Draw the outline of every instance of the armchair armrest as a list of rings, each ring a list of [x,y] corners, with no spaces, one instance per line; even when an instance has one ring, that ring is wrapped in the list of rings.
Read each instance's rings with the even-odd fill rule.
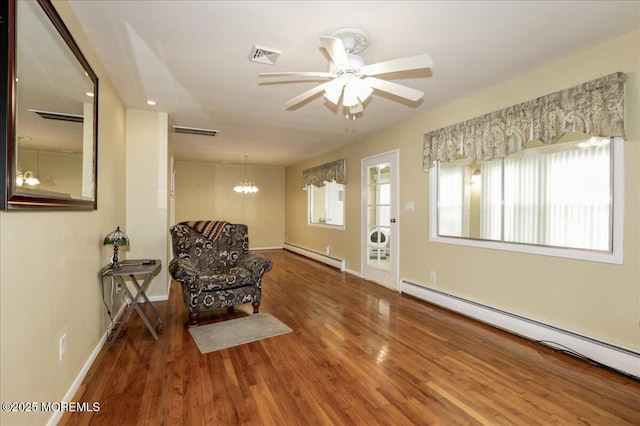
[[[196,268],[188,259],[184,258],[175,258],[170,261],[169,267],[169,272],[172,277],[177,281],[183,284],[190,286],[199,280],[199,274]]]
[[[258,283],[264,274],[272,269],[272,260],[265,256],[261,254],[253,252],[247,252],[238,259],[236,266],[244,268],[250,271],[258,279]]]

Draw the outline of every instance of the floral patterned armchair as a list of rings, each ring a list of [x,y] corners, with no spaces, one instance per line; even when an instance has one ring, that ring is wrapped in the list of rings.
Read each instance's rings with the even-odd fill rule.
[[[232,311],[234,306],[246,303],[252,303],[254,313],[258,313],[261,299],[261,285],[263,275],[272,269],[272,261],[265,256],[248,250],[248,227],[243,224],[233,224],[221,221],[195,221],[180,223],[169,228],[172,238],[173,258],[169,265],[169,274],[182,285],[183,298],[185,305],[189,311],[189,326],[198,326],[199,311],[226,308]]]

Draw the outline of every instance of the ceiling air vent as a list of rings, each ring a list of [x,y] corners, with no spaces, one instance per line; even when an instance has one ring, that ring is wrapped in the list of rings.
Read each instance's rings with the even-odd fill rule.
[[[180,126],[172,126],[175,133],[180,133],[197,135],[206,136],[212,136],[212,137],[217,135],[219,131],[217,130],[188,127]]]
[[[56,120],[81,123],[84,121],[84,117],[81,115],[65,113],[47,111],[32,109],[28,109],[29,112],[32,112],[37,114],[41,117],[45,119]]]
[[[274,65],[277,60],[282,52],[276,49],[268,48],[258,45],[254,45],[251,51],[249,58],[252,61],[270,65]]]

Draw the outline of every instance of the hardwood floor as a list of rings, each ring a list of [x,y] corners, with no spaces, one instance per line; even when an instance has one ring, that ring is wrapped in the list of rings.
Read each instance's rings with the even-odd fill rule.
[[[200,353],[185,326],[188,318],[178,286],[173,283],[169,301],[154,303],[166,324],[156,343],[135,313],[127,326],[127,334],[111,348],[103,348],[73,400],[79,402],[100,402],[100,412],[64,414],[60,425],[331,425],[494,425],[498,424],[523,425],[640,425],[640,382],[509,334],[290,253],[276,250],[263,252],[274,260],[274,269],[264,277],[261,312],[270,313],[293,329],[291,333],[204,355]],[[202,324],[230,318],[226,311],[202,314]],[[239,307],[232,318],[251,314],[251,305]]]

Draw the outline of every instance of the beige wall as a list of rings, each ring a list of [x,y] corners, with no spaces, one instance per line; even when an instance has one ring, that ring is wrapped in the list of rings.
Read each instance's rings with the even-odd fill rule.
[[[247,171],[247,179],[256,183],[261,191],[253,194],[239,194],[232,191],[237,182],[244,179],[244,166],[238,165],[185,162],[177,161],[175,165],[176,173],[176,199],[175,204],[176,222],[191,220],[224,220],[234,223],[245,223],[249,228],[249,240],[251,249],[282,247],[283,241],[285,217],[284,212],[285,201],[284,192],[285,173],[283,168],[248,166]]]
[[[96,273],[109,260],[111,249],[102,245],[104,236],[125,220],[125,110],[67,3],[55,1],[55,5],[100,79],[99,108],[98,210],[89,212],[0,212],[0,337],[1,368],[0,376],[2,401],[61,401],[105,332],[109,324],[102,302],[101,286]],[[15,413],[1,412],[0,425],[28,425],[45,424],[53,413]],[[59,337],[63,334],[67,334],[67,356],[63,361],[58,360]]]
[[[485,91],[458,101],[334,151],[288,168],[286,172],[286,218],[285,241],[322,253],[326,245],[332,245],[332,255],[347,260],[347,269],[360,272],[360,162],[362,158],[395,149],[400,150],[400,207],[410,200],[416,204],[413,212],[400,212],[400,278],[420,284],[429,283],[429,271],[437,271],[438,283],[428,285],[442,291],[636,351],[640,350],[640,213],[638,204],[640,157],[640,30],[629,34]],[[609,74],[618,71],[627,72],[625,165],[626,195],[624,247],[624,266],[429,242],[429,174],[422,171],[422,138],[424,133]],[[347,158],[348,183],[346,190],[347,214],[345,231],[306,226],[306,193],[300,189],[302,170],[340,158]],[[375,102],[389,102],[378,98]]]

